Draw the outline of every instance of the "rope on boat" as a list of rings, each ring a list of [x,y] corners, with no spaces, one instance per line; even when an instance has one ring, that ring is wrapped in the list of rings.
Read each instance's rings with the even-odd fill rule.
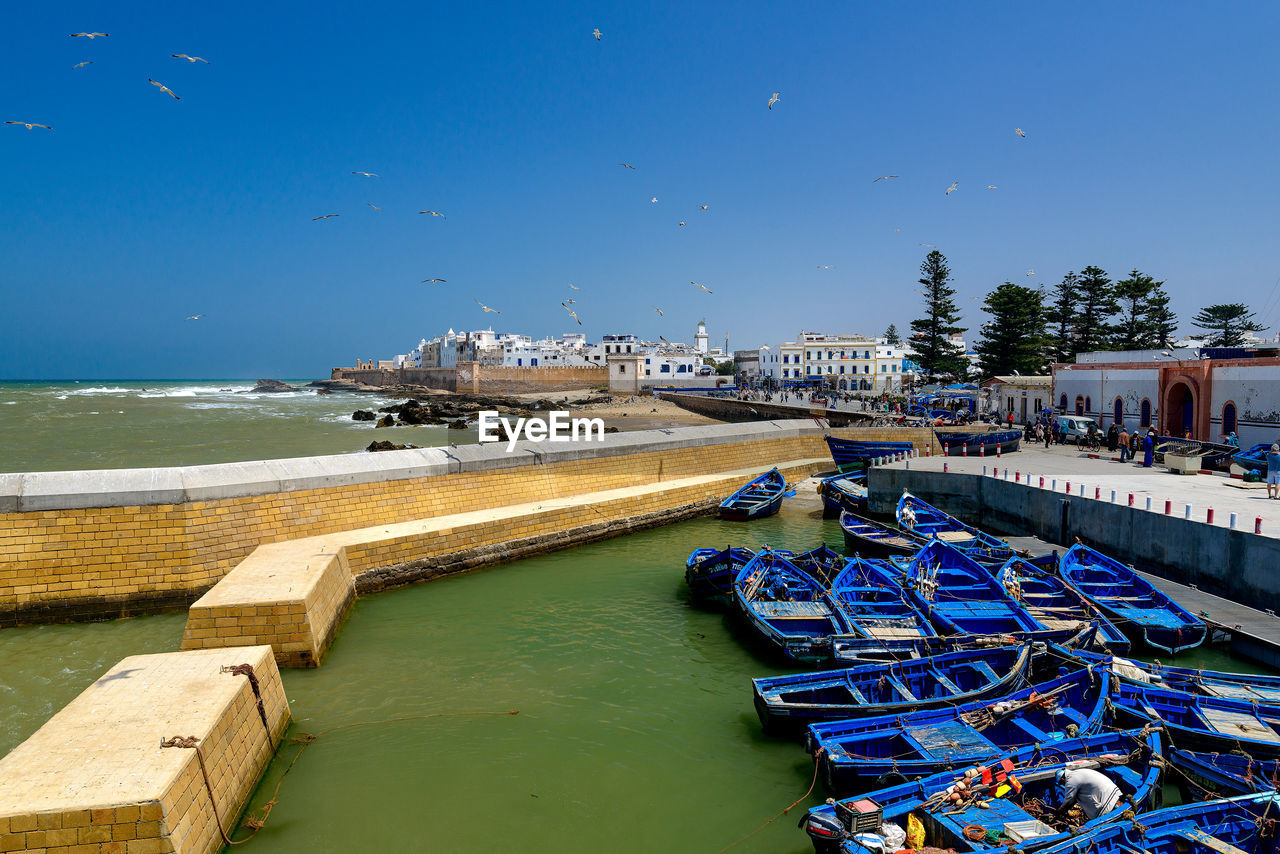
[[[790,811],[809,797],[814,790],[818,778],[821,754],[825,751],[820,747],[814,754],[814,772],[809,787],[804,794],[778,813],[774,815],[750,832],[718,850],[715,854],[722,854],[757,834],[779,818],[787,815]]]

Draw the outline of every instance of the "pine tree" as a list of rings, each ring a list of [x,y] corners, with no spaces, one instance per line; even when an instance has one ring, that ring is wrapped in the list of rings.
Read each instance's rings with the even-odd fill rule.
[[[901,343],[901,339],[895,324],[891,322],[885,331],[884,336],[886,343],[890,345],[897,345]]]
[[[1244,343],[1246,332],[1261,332],[1267,329],[1254,321],[1254,314],[1244,303],[1210,305],[1202,309],[1192,320],[1193,325],[1213,333],[1206,342],[1208,347],[1238,347]]]
[[[1119,307],[1115,299],[1111,281],[1102,269],[1091,265],[1081,270],[1077,290],[1077,308],[1072,326],[1074,338],[1074,353],[1096,351],[1106,347],[1110,338],[1108,319],[1118,311]]]
[[[1169,297],[1163,290],[1164,282],[1159,282],[1135,269],[1126,278],[1115,283],[1113,292],[1120,309],[1120,320],[1112,326],[1112,347],[1121,350],[1137,350],[1154,349],[1166,346],[1176,327],[1176,316],[1169,308]]]
[[[1042,373],[1045,368],[1045,312],[1042,295],[1037,290],[1006,281],[987,295],[983,308],[992,318],[981,326],[982,339],[975,348],[980,358],[981,372],[984,378],[1011,374],[1034,375]]]
[[[921,265],[922,276],[918,281],[924,288],[921,292],[925,299],[925,316],[910,322],[913,335],[911,344],[916,355],[915,360],[925,377],[944,376],[963,377],[968,366],[963,352],[948,340],[949,335],[967,331],[956,325],[960,318],[954,299],[955,289],[949,286],[950,271],[942,252],[932,250]]]
[[[1074,272],[1068,272],[1051,293],[1051,302],[1046,308],[1046,322],[1049,328],[1048,341],[1049,355],[1053,361],[1063,363],[1073,358],[1076,351],[1072,332],[1079,279]]]

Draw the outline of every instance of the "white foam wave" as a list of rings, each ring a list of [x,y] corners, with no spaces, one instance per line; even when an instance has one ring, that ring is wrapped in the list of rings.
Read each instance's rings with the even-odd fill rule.
[[[124,394],[131,393],[132,389],[121,387],[97,386],[71,391],[67,394],[80,396],[85,395],[118,394]],[[59,399],[65,399],[65,396],[59,396]]]
[[[249,391],[254,386],[209,386],[187,386],[171,388],[145,388],[136,395],[140,398],[188,398],[200,396],[214,396],[232,394]]]
[[[0,402],[0,405],[16,405],[17,401],[2,401],[4,402]]]

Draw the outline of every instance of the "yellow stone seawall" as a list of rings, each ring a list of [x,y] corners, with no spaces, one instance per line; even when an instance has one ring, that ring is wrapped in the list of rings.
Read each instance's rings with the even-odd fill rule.
[[[229,835],[289,722],[288,703],[269,646],[246,648],[136,656],[121,661],[0,762],[0,851],[42,852],[46,854],[208,854],[224,847],[219,822]],[[194,747],[161,747],[161,742],[176,736],[195,736],[207,773],[208,785]],[[259,684],[262,712],[248,676],[225,672],[222,668],[249,663]]]

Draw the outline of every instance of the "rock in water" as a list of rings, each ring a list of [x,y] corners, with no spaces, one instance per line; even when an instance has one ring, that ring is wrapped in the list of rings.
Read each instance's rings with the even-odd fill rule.
[[[365,450],[370,452],[415,449],[420,446],[410,444],[396,444],[389,441],[373,441]]]
[[[448,424],[448,429],[466,429],[467,425],[465,419],[459,419]]]
[[[391,427],[396,425],[395,417],[390,414],[387,414],[377,421],[376,428]]]
[[[355,421],[374,421],[378,419],[374,412],[363,410],[356,410],[352,415],[352,419]]]
[[[281,393],[298,391],[298,389],[288,384],[278,380],[268,379],[258,379],[255,386],[250,393]]]

